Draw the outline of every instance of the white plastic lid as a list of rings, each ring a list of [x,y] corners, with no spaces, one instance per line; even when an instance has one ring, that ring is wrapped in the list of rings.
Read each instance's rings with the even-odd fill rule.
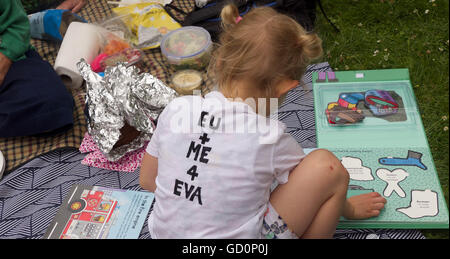
[[[186,26],[170,32],[164,36],[161,42],[161,50],[164,55],[170,59],[182,59],[186,58],[193,57],[205,51],[212,44],[211,37],[208,31],[201,27],[193,26]]]

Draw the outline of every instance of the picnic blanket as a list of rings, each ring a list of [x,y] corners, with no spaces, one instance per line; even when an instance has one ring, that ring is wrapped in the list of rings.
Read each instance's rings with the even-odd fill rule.
[[[71,90],[75,100],[74,117],[74,124],[73,128],[63,133],[52,136],[36,136],[5,138],[0,138],[0,149],[4,155],[6,160],[5,174],[36,157],[54,150],[63,149],[78,149],[86,132],[87,127],[83,112],[85,101],[85,95],[84,88]],[[142,71],[150,73],[170,86],[170,77],[174,71],[163,57],[159,48],[145,51],[143,59],[139,66]],[[86,6],[82,8],[79,15],[91,23],[99,22],[112,15],[112,9],[113,5],[108,4],[106,0],[87,1]],[[58,43],[32,39],[31,42],[43,59],[54,65],[59,48]],[[172,4],[185,12],[193,11],[196,2],[187,0],[174,0]],[[203,86],[205,92],[212,86],[212,81],[205,76],[205,82]],[[182,19],[182,14],[175,12],[179,19]]]
[[[71,186],[75,184],[92,185],[113,188],[143,191],[139,185],[139,169],[131,173],[113,171],[91,167],[81,164],[85,155],[73,150],[56,150],[36,158],[5,176],[0,181],[0,239],[11,239],[15,238],[30,239],[37,239],[42,238],[68,192]],[[311,83],[311,73],[317,71],[327,71],[331,69],[327,62],[315,65],[309,66],[303,80],[304,84],[290,91],[280,108],[278,116],[287,126],[286,130],[305,148],[316,147],[315,140],[315,130],[313,101]],[[419,230],[367,229],[336,230],[335,239],[423,239],[424,237]],[[140,239],[151,239],[146,221],[139,236]]]

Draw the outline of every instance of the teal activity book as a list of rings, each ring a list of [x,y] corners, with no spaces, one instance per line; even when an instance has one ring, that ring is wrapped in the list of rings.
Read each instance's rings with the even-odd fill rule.
[[[349,196],[375,191],[387,198],[387,204],[378,217],[361,220],[349,220],[341,217],[338,228],[400,228],[404,229],[449,228],[449,214],[422,122],[415,96],[410,82],[408,69],[377,70],[322,72],[313,74],[313,87],[317,142],[317,146],[332,151],[338,158],[349,173],[350,181],[347,196]]]

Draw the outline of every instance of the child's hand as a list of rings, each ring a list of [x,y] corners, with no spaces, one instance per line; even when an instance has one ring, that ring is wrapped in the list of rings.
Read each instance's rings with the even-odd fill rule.
[[[59,5],[56,9],[62,9],[69,10],[74,13],[78,12],[86,3],[86,0],[65,0],[64,2]]]
[[[344,210],[343,216],[348,219],[363,219],[378,216],[383,208],[387,201],[386,199],[382,197],[379,193],[375,192],[358,195],[347,198],[345,205]]]
[[[0,51],[0,88],[8,71],[12,63],[12,61],[2,53]]]

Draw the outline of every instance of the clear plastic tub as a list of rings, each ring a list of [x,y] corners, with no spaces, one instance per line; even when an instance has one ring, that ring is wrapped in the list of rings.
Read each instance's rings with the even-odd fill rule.
[[[177,92],[178,93],[182,95],[195,95],[194,91],[197,90],[201,91],[201,86],[203,81],[202,74],[199,72],[195,70],[188,69],[186,70],[181,70],[176,72],[172,77],[172,81],[173,87]]]
[[[164,36],[161,43],[161,49],[162,53],[167,59],[169,64],[176,70],[188,69],[201,70],[205,68],[209,63],[211,57],[212,45],[211,37],[208,31],[200,27],[194,26],[186,26],[188,27],[183,27],[176,30],[172,31]]]

